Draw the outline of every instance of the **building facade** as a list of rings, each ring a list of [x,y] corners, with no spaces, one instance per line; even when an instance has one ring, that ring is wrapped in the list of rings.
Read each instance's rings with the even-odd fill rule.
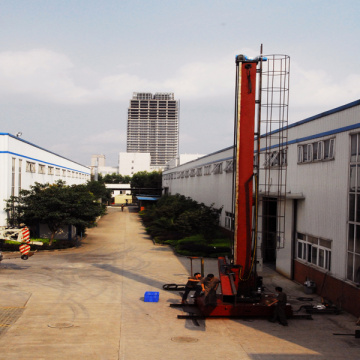
[[[280,166],[285,166],[287,171],[286,192],[285,204],[280,204],[280,200],[276,198],[276,191],[266,199],[264,195],[258,210],[261,215],[269,211],[274,220],[273,227],[277,227],[276,218],[277,209],[281,206],[285,206],[284,235],[283,239],[275,239],[277,245],[273,248],[274,240],[262,235],[265,225],[264,221],[259,221],[259,235],[257,241],[257,255],[260,262],[273,263],[278,272],[300,283],[310,280],[316,284],[317,293],[355,315],[360,316],[360,225],[360,100],[359,100],[293,124],[277,132],[287,131],[287,141],[281,152],[276,144],[272,145],[271,156],[265,156],[267,134],[261,138],[260,151],[260,164],[275,169]],[[231,147],[163,172],[163,185],[165,192],[173,194],[179,193],[217,208],[223,208],[220,220],[221,226],[230,229],[233,216],[232,209],[232,173],[233,147]],[[269,179],[269,185],[275,189],[277,185],[276,175]],[[271,198],[276,200],[273,207],[263,206]],[[260,187],[260,195],[265,191]]]
[[[1,205],[0,212],[0,226],[7,226],[7,213],[3,210],[5,206],[5,201],[12,196],[18,196],[21,189],[28,189],[37,182],[40,183],[54,183],[59,180],[63,180],[68,185],[79,184],[86,183],[90,178],[90,169],[87,167],[65,158],[8,133],[0,133],[0,201]]]
[[[127,152],[119,152],[119,173],[124,176],[129,175],[127,176],[132,176],[136,173],[141,171],[145,171],[150,172],[151,170],[151,157],[150,153],[143,153],[137,152],[133,153]]]
[[[127,152],[132,153],[151,153],[151,166],[153,170],[163,168],[168,161],[174,158],[178,155],[179,139],[179,102],[175,100],[173,93],[138,93],[133,93],[128,110],[127,137]]]
[[[106,166],[106,159],[105,155],[101,154],[96,154],[91,156],[91,166],[90,164],[91,175],[94,179],[98,180],[98,175],[101,174],[102,176],[114,174],[119,174],[118,167],[116,167]]]

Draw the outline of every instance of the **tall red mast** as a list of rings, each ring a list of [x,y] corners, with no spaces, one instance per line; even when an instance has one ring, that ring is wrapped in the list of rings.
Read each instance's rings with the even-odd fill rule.
[[[253,174],[254,135],[255,123],[256,77],[257,61],[251,60],[246,60],[243,55],[238,55],[236,59],[237,82],[236,87],[236,137],[235,150],[236,154],[235,161],[236,170],[235,187],[235,222],[234,245],[234,264],[242,267],[240,277],[244,278],[248,277],[251,267],[252,233]]]

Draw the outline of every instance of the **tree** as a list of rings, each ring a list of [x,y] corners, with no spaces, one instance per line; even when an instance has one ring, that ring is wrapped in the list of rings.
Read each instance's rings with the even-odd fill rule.
[[[104,213],[105,209],[100,203],[96,201],[96,197],[89,191],[88,184],[67,186],[64,182],[60,180],[54,184],[44,184],[36,183],[27,190],[21,190],[19,197],[12,197],[7,201],[5,210],[11,215],[10,223],[18,226],[22,223],[28,226],[35,226],[41,223],[48,225],[51,234],[50,241],[51,246],[55,235],[55,234],[62,226],[73,225],[83,231],[87,228],[95,225],[96,218]]]
[[[219,223],[219,219],[222,209],[215,209],[212,205],[209,207],[190,198],[179,194],[174,195],[164,195],[152,206],[146,209],[142,215],[143,219],[147,226],[148,231],[154,236],[161,236],[163,234],[169,238],[181,237],[199,234],[203,235],[206,240],[210,240],[216,235]]]
[[[111,200],[111,189],[107,189],[104,182],[94,181],[88,181],[87,185],[87,189],[94,195],[96,199],[101,199],[102,203],[106,203]]]
[[[101,177],[101,181],[108,184],[126,184],[130,183],[131,179],[131,177],[127,175],[125,176],[124,176],[120,174],[115,173],[111,174],[106,174],[105,176]],[[99,179],[100,181],[100,176]]]
[[[131,180],[131,187],[137,189],[143,189],[147,192],[145,193],[154,194],[159,194],[161,193],[162,185],[162,172],[160,171],[146,172],[148,171],[141,171],[134,174]],[[151,189],[153,190],[148,190]]]

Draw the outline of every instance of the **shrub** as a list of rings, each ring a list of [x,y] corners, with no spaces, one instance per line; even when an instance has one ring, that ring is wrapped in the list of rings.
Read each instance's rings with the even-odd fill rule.
[[[193,200],[182,195],[166,195],[160,198],[156,204],[148,208],[140,213],[150,235],[164,238],[169,236],[169,239],[178,239],[195,234],[202,234],[207,241],[212,238],[218,227],[219,216],[222,209],[220,210],[200,204]]]

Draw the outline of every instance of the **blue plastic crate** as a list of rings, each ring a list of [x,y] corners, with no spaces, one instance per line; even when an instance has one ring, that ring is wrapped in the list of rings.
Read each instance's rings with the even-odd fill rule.
[[[144,300],[146,302],[158,302],[159,300],[159,292],[155,292],[147,291],[146,293],[145,291]]]

